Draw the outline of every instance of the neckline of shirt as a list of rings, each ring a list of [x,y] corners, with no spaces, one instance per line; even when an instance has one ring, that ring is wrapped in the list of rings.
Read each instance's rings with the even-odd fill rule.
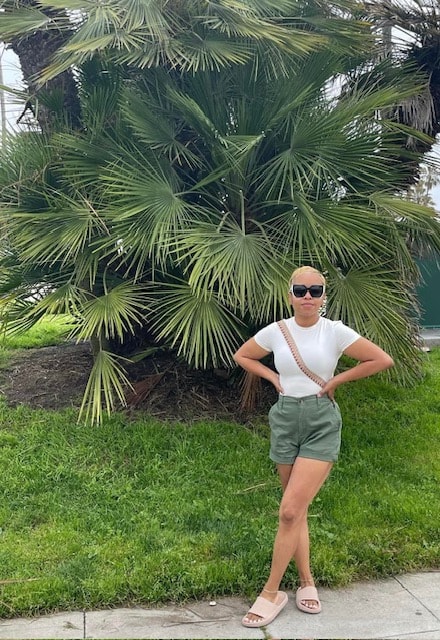
[[[323,319],[322,317],[318,317],[320,318],[312,325],[308,327],[305,327],[298,324],[294,316],[293,315],[290,319],[295,328],[302,331],[309,331],[315,329],[320,324]]]

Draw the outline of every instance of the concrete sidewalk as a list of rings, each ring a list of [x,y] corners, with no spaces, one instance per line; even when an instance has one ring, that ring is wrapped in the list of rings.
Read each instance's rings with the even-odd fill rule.
[[[440,328],[432,328],[428,329],[422,329],[421,333],[420,335],[423,341],[424,347],[429,350],[432,347],[440,346]]]
[[[60,613],[36,618],[23,618],[0,621],[0,639],[83,639],[87,638],[112,639],[259,639],[264,640],[313,639],[385,639],[440,640],[440,570],[399,576],[385,580],[357,583],[343,589],[319,589],[323,610],[320,615],[310,615],[300,612],[294,604],[294,594],[289,593],[289,603],[276,620],[265,629],[247,629],[239,623],[251,603],[241,598],[221,598],[215,603],[201,601],[182,606],[169,606],[161,608],[122,608],[100,611]]]

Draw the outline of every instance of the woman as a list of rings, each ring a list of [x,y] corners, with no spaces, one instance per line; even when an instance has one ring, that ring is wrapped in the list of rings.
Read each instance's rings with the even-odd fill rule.
[[[310,568],[309,537],[307,517],[309,506],[328,476],[333,464],[337,459],[340,446],[341,418],[338,406],[334,400],[335,391],[341,384],[369,376],[394,365],[392,358],[380,348],[339,321],[332,321],[321,316],[320,312],[325,302],[325,277],[314,268],[306,266],[296,269],[290,278],[289,298],[294,314],[281,328],[278,322],[268,325],[241,346],[234,356],[235,361],[244,369],[271,382],[279,394],[278,402],[270,409],[271,442],[270,457],[276,464],[283,491],[279,514],[279,523],[274,545],[270,574],[259,596],[241,622],[245,627],[259,627],[269,624],[280,612],[287,603],[287,595],[278,589],[292,557],[296,564],[301,585],[296,594],[296,604],[301,611],[317,615],[322,609]],[[342,353],[359,362],[355,366],[334,376],[334,371]],[[304,362],[297,363],[286,339],[286,328],[296,343]],[[274,356],[276,372],[259,361],[271,352]]]

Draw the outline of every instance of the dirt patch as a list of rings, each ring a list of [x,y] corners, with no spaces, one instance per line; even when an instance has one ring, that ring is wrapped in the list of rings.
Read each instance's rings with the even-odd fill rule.
[[[92,357],[88,343],[74,344],[67,343],[56,346],[35,349],[21,350],[14,354],[6,367],[0,371],[0,391],[10,405],[26,404],[35,408],[54,409],[80,405],[92,364]]]
[[[269,385],[259,383],[248,389],[250,401],[246,410],[240,407],[243,396],[242,379],[239,372],[218,369],[203,371],[191,369],[168,353],[163,353],[127,367],[127,374],[135,390],[127,389],[128,412],[145,411],[159,418],[189,421],[205,418],[225,419],[243,422],[249,422],[259,417],[264,418],[270,405],[275,399],[275,393]],[[25,404],[34,408],[55,409],[80,406],[93,362],[89,343],[66,343],[57,346],[19,351],[12,357],[7,366],[0,371],[0,392],[11,406]]]

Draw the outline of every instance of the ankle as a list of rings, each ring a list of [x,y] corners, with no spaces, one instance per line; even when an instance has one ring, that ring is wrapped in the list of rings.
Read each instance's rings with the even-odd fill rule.
[[[300,579],[300,585],[303,589],[303,587],[311,586],[315,586],[314,580],[313,578],[309,578],[307,579]]]
[[[263,592],[270,594],[274,594],[278,593],[278,590],[270,590],[265,587],[263,588]]]

